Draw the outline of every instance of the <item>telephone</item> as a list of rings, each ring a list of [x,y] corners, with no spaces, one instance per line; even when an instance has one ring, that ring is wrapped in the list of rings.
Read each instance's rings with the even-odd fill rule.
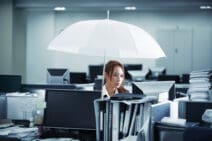
[[[207,123],[212,123],[212,109],[206,109],[202,116],[202,120]]]

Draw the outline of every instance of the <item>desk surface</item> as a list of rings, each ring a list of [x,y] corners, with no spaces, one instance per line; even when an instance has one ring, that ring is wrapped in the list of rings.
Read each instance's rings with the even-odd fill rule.
[[[49,84],[22,84],[21,89],[22,87],[22,91],[37,89],[82,89],[89,90],[93,90],[94,83],[88,83],[86,84],[67,84],[63,85]]]
[[[183,88],[188,89],[189,88],[189,84],[175,84],[175,87],[178,88]]]

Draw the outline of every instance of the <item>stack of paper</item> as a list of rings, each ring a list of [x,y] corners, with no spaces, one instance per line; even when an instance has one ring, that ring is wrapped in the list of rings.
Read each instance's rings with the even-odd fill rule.
[[[22,140],[23,141],[27,141],[32,140],[38,137],[39,135],[38,129],[37,127],[29,128],[25,128],[17,126],[13,126],[15,127],[4,128],[0,129],[0,135],[4,136],[17,138]]]
[[[190,74],[190,79],[189,81],[190,85],[188,90],[188,94],[189,94],[191,100],[194,101],[208,101],[210,97],[209,93],[210,93],[212,85],[212,70],[200,70],[198,71],[192,71]]]
[[[163,117],[161,121],[163,123],[165,123],[175,125],[182,126],[186,126],[186,119],[175,118],[167,117]]]
[[[0,128],[4,128],[9,127],[14,125],[12,121],[13,120],[5,119],[0,119]]]

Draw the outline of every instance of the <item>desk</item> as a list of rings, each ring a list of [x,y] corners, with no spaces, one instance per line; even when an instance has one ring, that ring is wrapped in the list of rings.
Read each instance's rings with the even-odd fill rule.
[[[79,140],[88,141],[94,141],[95,139],[95,132],[84,131],[84,132],[73,131],[66,129],[47,129],[46,131],[41,127],[24,128],[16,126],[12,127],[11,127],[0,129],[0,141],[81,141]]]
[[[22,84],[21,89],[21,91],[25,92],[37,90],[53,89],[73,89],[88,90],[93,90],[94,84],[95,83],[85,83],[83,84],[67,84],[63,85],[47,84]]]
[[[96,135],[95,137],[96,133],[94,129],[94,131],[82,131],[82,130],[80,131],[68,129],[50,128],[41,127],[40,130],[41,133],[40,136],[39,140],[52,141],[52,140],[59,141],[95,141],[96,139]]]

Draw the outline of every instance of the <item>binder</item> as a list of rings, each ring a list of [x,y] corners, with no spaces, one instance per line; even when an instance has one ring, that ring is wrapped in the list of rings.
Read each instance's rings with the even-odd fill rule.
[[[120,103],[120,109],[119,107],[120,113],[120,117],[119,121],[120,119],[119,125],[120,123],[119,128],[119,134],[122,138],[123,134],[123,133],[124,119],[125,109],[125,105],[122,103]]]
[[[131,100],[118,100],[104,99],[96,100],[94,103],[95,109],[96,123],[96,137],[97,141],[125,141],[130,139],[136,140],[136,138],[144,138],[148,140],[149,139],[149,135],[150,113],[150,107],[151,103],[153,103],[158,99],[151,97],[145,97],[141,99]],[[103,122],[102,129],[100,128]],[[103,113],[103,116],[101,116],[101,113]]]
[[[108,120],[108,111],[105,109],[108,109],[106,105],[108,105],[108,100],[106,99],[98,99],[94,100],[94,108],[95,112],[96,128],[96,139],[97,141],[101,141],[104,138],[105,141],[107,138],[103,136],[106,134],[108,134],[106,129],[108,128],[107,124]]]
[[[125,112],[124,122],[123,129],[123,136],[127,136],[130,122],[130,117],[132,109],[132,105],[127,105],[127,108]]]
[[[135,104],[135,107],[133,113],[132,120],[129,130],[129,135],[133,135],[132,132],[133,134],[133,129],[135,125],[135,121],[138,107],[139,104]]]
[[[100,112],[100,108],[99,104],[100,106],[100,101],[98,100],[94,100],[94,108],[95,114],[96,128],[96,140],[99,141],[100,141],[100,131],[101,133],[100,128],[101,125],[99,124],[101,124],[100,119],[100,114],[101,110]]]
[[[112,112],[113,110],[112,123],[112,141],[116,141],[119,140],[119,130],[120,132],[119,128],[120,120],[119,121],[120,117],[119,118],[120,114],[120,103],[118,102],[114,102],[111,104],[113,104],[113,108]]]
[[[143,117],[144,113],[143,106],[144,108],[143,104],[139,104],[139,108],[138,106],[139,110],[138,108],[138,113],[136,117],[136,121],[135,124],[136,122],[135,126],[136,125],[135,129],[134,134],[137,134],[139,132],[139,128],[140,130],[143,124]]]

